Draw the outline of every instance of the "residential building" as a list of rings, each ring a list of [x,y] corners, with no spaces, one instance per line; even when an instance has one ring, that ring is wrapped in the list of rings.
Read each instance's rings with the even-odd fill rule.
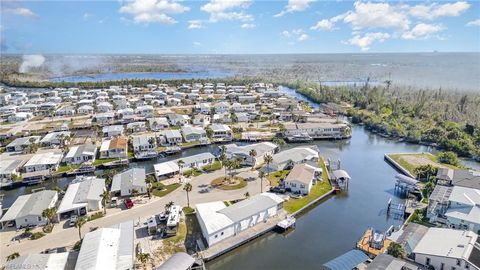
[[[112,112],[108,112],[104,113],[100,113],[95,115],[95,120],[97,124],[103,126],[112,124],[114,121],[114,113]]]
[[[54,152],[46,152],[42,153],[36,154],[30,158],[24,166],[24,168],[27,173],[45,171],[53,172],[57,170],[60,163],[62,161],[63,155],[62,153]]]
[[[48,133],[40,140],[40,144],[43,146],[47,147],[56,146],[60,146],[63,142],[64,146],[69,141],[71,134],[71,132],[67,131],[61,131],[59,132],[54,132]]]
[[[135,194],[143,194],[147,193],[147,185],[145,179],[146,179],[145,168],[133,168],[128,170],[121,173],[115,175],[112,181],[111,192],[115,194],[120,193],[121,196],[130,196]]]
[[[347,138],[351,136],[351,130],[348,124],[342,122],[340,123],[332,123],[318,122],[316,123],[310,122],[306,123],[284,123],[285,128],[284,135],[287,137],[298,135],[308,134],[311,138],[316,139],[334,139]]]
[[[449,200],[448,208],[445,213],[447,220],[447,225],[452,228],[459,229],[463,229],[472,231],[476,233],[480,233],[480,190],[466,187],[458,186],[454,186],[449,197],[448,202]]]
[[[204,143],[208,141],[206,131],[202,127],[184,126],[183,126],[181,130],[185,142],[196,142],[194,141],[202,142]]]
[[[66,164],[71,165],[77,165],[81,164],[85,162],[94,162],[96,158],[97,150],[97,149],[96,145],[90,144],[85,144],[81,145],[78,145],[70,147],[70,148],[63,160]]]
[[[109,269],[120,269],[122,270],[135,269],[134,265],[135,259],[134,230],[133,221],[128,221],[106,228],[100,228],[94,231],[87,233],[83,239],[76,265],[75,270]]]
[[[34,143],[38,145],[40,141],[41,136],[31,136],[27,137],[21,137],[16,139],[10,143],[6,146],[6,151],[9,152],[20,152],[29,149],[29,148],[33,142]]]
[[[104,126],[102,129],[103,137],[110,138],[123,135],[124,129],[123,125],[112,125],[110,126]]]
[[[126,125],[128,132],[133,133],[145,132],[147,129],[146,123],[141,121],[139,122],[131,122]]]
[[[153,106],[149,105],[145,105],[143,106],[137,107],[136,111],[139,116],[146,118],[150,118],[154,117],[154,110]]]
[[[156,157],[158,153],[157,152],[157,146],[156,137],[152,134],[144,134],[140,135],[136,135],[131,137],[132,139],[132,144],[135,157],[140,159],[145,158]]]
[[[315,146],[301,146],[282,151],[273,155],[272,158],[274,161],[264,167],[266,170],[273,171],[277,171],[281,170],[290,169],[296,164],[300,164],[305,163],[312,165],[318,166],[319,157],[318,148]]]
[[[128,154],[128,140],[127,138],[123,136],[119,136],[111,139],[105,139],[102,143],[101,147],[100,148],[100,158],[104,159],[107,158],[127,158]]]
[[[153,131],[158,131],[166,129],[170,127],[170,125],[166,117],[159,117],[157,118],[149,118],[148,120],[150,127],[150,129]]]
[[[443,228],[429,228],[427,232],[413,250],[413,257],[415,262],[427,267],[433,267],[433,269],[458,270],[462,269],[479,270],[480,268],[480,242],[478,238],[478,235],[470,231],[458,230]]]
[[[19,177],[20,177],[20,171],[22,167],[25,162],[24,160],[14,159],[10,159],[12,160],[0,160],[0,187],[5,186],[7,186],[11,184],[14,178]]]
[[[74,106],[64,106],[60,108],[55,112],[56,117],[57,116],[71,116],[75,115],[75,110]]]
[[[229,112],[230,110],[230,104],[227,102],[219,102],[214,105],[215,111],[215,113],[220,113]]]
[[[27,121],[28,120],[32,118],[33,118],[33,114],[29,112],[17,112],[17,113],[10,115],[7,120],[12,123],[19,122]]]
[[[236,203],[228,207],[221,201],[197,204],[195,208],[197,217],[199,222],[202,233],[207,242],[208,246],[212,246],[223,240],[233,236],[249,228],[266,221],[275,216],[283,209],[283,199],[272,193],[262,193]]]
[[[84,105],[80,106],[77,110],[77,113],[80,115],[86,115],[93,114],[94,110],[94,108],[90,105]],[[112,120],[113,122],[113,119]]]
[[[197,168],[201,168],[204,166],[211,164],[215,162],[215,156],[214,156],[209,152],[204,152],[206,153],[202,153],[190,156],[184,157],[174,160],[177,164],[181,173],[189,169]],[[184,163],[179,164],[180,159]]]
[[[260,142],[262,143],[251,144],[247,145],[239,146],[235,144],[231,144],[225,145],[226,150],[225,154],[227,158],[232,159],[237,159],[241,161],[241,165],[248,166],[257,166],[263,163],[265,155],[273,155],[277,151],[278,147],[276,144],[269,142]],[[251,156],[250,153],[253,149],[256,153],[256,156]]]
[[[33,193],[19,196],[3,216],[0,220],[3,228],[6,223],[14,222],[15,227],[19,229],[31,226],[39,226],[47,224],[47,219],[42,214],[45,209],[55,207],[58,199],[58,195],[56,191],[50,190],[43,190]]]
[[[307,164],[296,164],[284,180],[284,184],[286,189],[290,189],[292,193],[299,194],[307,195],[310,193],[311,189],[318,179],[322,172],[320,168],[317,168]]]
[[[212,138],[217,140],[230,141],[231,141],[233,137],[232,130],[227,125],[221,124],[213,124],[209,127],[212,131]]]
[[[102,193],[106,190],[105,183],[105,179],[98,178],[94,176],[77,176],[70,184],[67,189],[57,210],[58,219],[67,218],[73,215],[82,216],[80,215],[85,215],[89,212],[103,210],[102,199]]]
[[[454,186],[458,186],[472,188],[480,190],[480,173],[472,170],[456,170],[448,168],[439,168],[436,177],[438,184],[443,185]]]
[[[169,114],[168,117],[170,125],[175,126],[182,126],[190,123],[190,118],[188,115],[176,114]]]
[[[38,270],[46,270],[50,269],[63,270],[74,270],[76,260],[76,256],[74,252],[59,252],[61,253],[37,254],[29,254],[23,255],[5,263],[4,270],[9,270],[30,269],[34,268]]]
[[[166,144],[169,145],[176,145],[182,142],[182,136],[179,130],[167,130],[163,133],[164,135]]]

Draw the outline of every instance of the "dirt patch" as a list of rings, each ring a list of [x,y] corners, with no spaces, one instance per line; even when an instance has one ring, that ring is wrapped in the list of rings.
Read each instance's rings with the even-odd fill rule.
[[[447,167],[443,165],[425,157],[410,155],[405,155],[401,157],[404,161],[415,166],[431,165],[437,167],[443,168],[447,168]]]

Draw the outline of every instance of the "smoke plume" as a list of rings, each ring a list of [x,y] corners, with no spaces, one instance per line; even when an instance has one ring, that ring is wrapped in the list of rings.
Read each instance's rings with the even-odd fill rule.
[[[42,65],[45,61],[45,57],[42,55],[23,55],[23,61],[21,65],[20,64],[19,72],[21,73],[25,73],[29,72],[31,68],[34,68],[42,66]]]

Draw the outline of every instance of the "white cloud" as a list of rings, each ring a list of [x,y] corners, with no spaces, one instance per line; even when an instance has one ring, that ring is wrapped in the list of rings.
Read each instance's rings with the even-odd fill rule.
[[[326,19],[321,19],[323,20],[318,21],[316,25],[313,26],[309,29],[314,30],[329,30],[333,29],[334,25],[335,24],[331,21]]]
[[[416,5],[411,7],[409,14],[414,17],[422,19],[426,19],[430,20],[441,17],[455,17],[461,15],[462,13],[470,8],[470,4],[466,2],[462,1],[457,1],[459,2],[442,4],[433,3],[429,5]]]
[[[256,25],[251,23],[245,23],[241,25],[241,28],[246,29],[251,29],[256,27]]]
[[[8,13],[25,17],[37,18],[38,17],[34,12],[27,8],[21,7],[17,7],[15,8],[5,8],[3,11],[6,13]]]
[[[362,37],[359,33],[355,34],[352,38],[345,42],[344,43],[357,46],[363,51],[366,51],[370,49],[370,45],[376,41],[380,42],[384,42],[386,39],[390,38],[390,34],[386,33],[378,32],[368,32]]]
[[[306,34],[302,34],[298,37],[298,41],[301,41],[299,42],[304,41],[305,41],[309,39],[309,36]]]
[[[188,24],[188,29],[198,29],[203,28],[203,25],[202,21],[198,20],[192,20],[188,21],[189,25]]]
[[[403,39],[425,39],[431,37],[432,35],[437,33],[443,30],[445,28],[441,25],[437,24],[431,24],[419,23],[409,31],[403,33],[402,36]]]
[[[135,0],[125,5],[120,8],[120,12],[132,15],[134,23],[151,23],[172,24],[176,23],[175,19],[174,19],[168,15],[174,14],[178,14],[186,12],[190,10],[190,8],[182,5],[177,1],[165,0]]]
[[[305,10],[309,7],[310,3],[314,1],[312,0],[289,0],[287,6],[279,13],[273,16],[276,17],[280,17],[288,13],[304,11]]]
[[[229,20],[235,20],[244,22],[253,21],[253,16],[242,11],[247,8],[251,2],[250,0],[209,0],[211,1],[201,7],[201,10],[206,12],[210,14],[210,21],[215,22]]]
[[[471,21],[466,24],[466,26],[480,26],[480,19],[476,19],[476,20]]]
[[[286,30],[285,30],[280,33],[283,37],[288,39],[293,38],[291,39],[295,38],[298,41],[305,41],[309,39],[310,38],[308,34],[307,35],[303,29],[294,29],[290,31]]]
[[[358,1],[354,3],[355,11],[349,11],[343,15],[345,15],[343,21],[351,25],[354,30],[373,28],[375,28],[406,30],[409,28],[410,22],[407,15],[400,6],[394,6],[387,3],[375,3],[367,2],[365,3]]]
[[[84,13],[83,15],[83,19],[85,20],[88,20],[93,17],[93,14],[86,12],[88,13]]]
[[[203,44],[199,43],[201,42],[195,41],[193,43],[194,46],[200,46]]]

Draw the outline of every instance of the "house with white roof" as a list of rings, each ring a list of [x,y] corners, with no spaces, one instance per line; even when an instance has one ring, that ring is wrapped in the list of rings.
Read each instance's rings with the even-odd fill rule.
[[[128,170],[121,173],[117,174],[113,177],[111,188],[111,192],[115,194],[120,193],[120,196],[132,196],[135,190],[137,194],[143,194],[147,193],[147,185],[145,179],[146,179],[145,168],[133,168]]]
[[[414,261],[426,267],[433,267],[433,269],[441,269],[450,270],[455,269],[459,270],[461,269],[480,270],[480,242],[478,238],[478,235],[471,231],[450,229],[446,228],[429,228],[425,235],[421,239],[412,251],[413,255]]]
[[[102,129],[103,137],[111,138],[114,137],[122,135],[124,131],[124,129],[123,125],[113,125],[109,126],[104,126]]]
[[[448,201],[449,201],[448,208],[445,213],[447,220],[447,225],[452,228],[459,229],[464,229],[472,231],[476,233],[480,232],[480,190],[471,188],[458,186],[454,186],[451,191]]]
[[[86,115],[93,114],[94,110],[94,108],[90,105],[84,105],[80,106],[77,110],[77,113],[80,115]]]
[[[7,120],[12,123],[17,122],[21,122],[26,121],[32,118],[33,118],[33,113],[27,112],[18,112],[14,114],[9,116]]]
[[[63,154],[61,153],[50,151],[52,152],[45,152],[33,155],[24,166],[24,168],[27,173],[44,171],[53,172],[57,170],[59,165],[63,158]]]
[[[316,146],[300,146],[302,147],[297,147],[282,151],[273,155],[272,158],[274,161],[264,167],[265,170],[273,171],[277,171],[287,169],[291,169],[296,164],[307,163],[311,165],[318,164],[319,156],[318,150]]]
[[[112,112],[108,112],[104,113],[99,113],[95,115],[95,120],[98,125],[108,125],[113,123],[114,119],[114,113]]]
[[[241,165],[248,166],[256,166],[262,164],[264,160],[265,155],[273,155],[279,147],[275,144],[270,142],[260,142],[262,143],[251,144],[240,146],[235,144],[231,144],[225,145],[226,150],[225,154],[227,158],[232,159],[240,159]],[[253,149],[256,153],[255,157],[250,156],[250,153]]]
[[[176,174],[180,172],[180,169],[178,165],[175,161],[169,161],[167,162],[160,163],[154,165],[154,169],[156,178],[159,181],[166,178],[172,177]]]
[[[169,114],[168,117],[169,123],[173,126],[182,126],[187,124],[190,122],[190,118],[188,115],[178,114]]]
[[[165,144],[170,145],[176,145],[182,142],[182,136],[179,130],[167,130],[163,132],[163,135],[165,139]]]
[[[83,239],[76,265],[75,270],[111,269],[128,270],[135,269],[134,265],[135,259],[134,230],[133,221],[128,221],[106,228],[100,228],[94,231],[87,233]]]
[[[215,111],[215,113],[220,113],[229,112],[230,110],[230,104],[227,102],[219,102],[214,105]]]
[[[50,190],[43,190],[33,193],[19,196],[3,216],[0,220],[3,228],[6,223],[14,222],[17,229],[24,228],[30,226],[39,226],[47,224],[47,219],[42,216],[44,210],[55,206],[58,200],[58,195],[56,191]]]
[[[105,179],[98,178],[94,176],[77,176],[70,184],[67,189],[57,210],[58,219],[67,218],[72,215],[84,215],[92,211],[99,211],[103,209],[102,200],[101,196],[105,190]]]
[[[60,107],[57,111],[56,109],[55,115],[58,116],[71,116],[75,115],[75,110],[74,106],[62,106],[64,107]]]
[[[62,141],[65,145],[66,144],[71,135],[71,132],[67,131],[62,131],[58,132],[54,132],[48,133],[40,140],[40,144],[47,147],[54,146],[58,146],[62,144]]]
[[[206,103],[201,103],[195,106],[195,111],[196,111],[201,114],[207,115],[211,113],[211,108],[210,104]]]
[[[185,142],[194,142],[196,141],[205,143],[206,141],[207,143],[207,135],[205,130],[201,127],[187,126],[183,126],[181,130]]]
[[[153,131],[158,131],[163,130],[169,128],[170,125],[166,117],[158,117],[156,118],[149,118],[148,120],[150,127],[150,129]]]
[[[249,228],[266,221],[280,213],[283,208],[283,199],[272,193],[262,193],[236,203],[227,207],[223,201],[196,204],[195,210],[200,225],[202,233],[207,242],[208,246],[212,246],[223,240],[233,236]]]
[[[12,160],[0,160],[0,187],[10,185],[15,177],[20,177],[20,171],[22,167],[25,162],[24,160],[14,159],[10,159]]]
[[[78,145],[70,147],[68,152],[64,158],[63,160],[66,164],[71,165],[77,165],[81,164],[85,162],[94,162],[96,158],[97,149],[96,145],[90,144],[85,144],[81,145]]]
[[[38,144],[40,140],[41,136],[31,136],[27,137],[21,137],[16,139],[10,143],[6,146],[6,151],[9,152],[19,152],[29,148],[30,147],[32,143]]]
[[[97,112],[102,113],[110,112],[113,111],[113,105],[108,102],[101,102],[97,104]]]
[[[212,138],[216,140],[231,141],[233,137],[232,131],[229,126],[222,124],[213,124],[209,127],[212,131]]]
[[[23,255],[5,263],[4,270],[9,270],[30,269],[34,267],[35,269],[40,270],[54,269],[59,270],[73,270],[75,267],[76,257],[75,253],[67,252],[61,252],[59,253],[39,254],[35,254],[35,253]]]
[[[154,110],[153,106],[149,105],[145,105],[143,106],[137,107],[136,112],[136,113],[142,117],[149,118],[155,117],[154,116]]]

